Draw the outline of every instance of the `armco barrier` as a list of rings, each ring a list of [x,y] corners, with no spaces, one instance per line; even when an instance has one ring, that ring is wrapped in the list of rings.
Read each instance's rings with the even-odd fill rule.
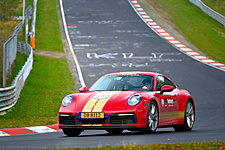
[[[211,17],[213,18],[225,26],[225,17],[217,12],[210,8],[206,5],[200,0],[188,0],[191,2],[200,8],[200,9]]]
[[[11,86],[6,88],[0,88],[0,114],[4,114],[7,110],[13,107],[16,103],[19,97],[20,93],[29,74],[32,68],[33,62],[33,51],[32,47],[28,44],[24,42],[17,42],[17,48],[19,52],[28,55],[28,56],[27,60],[25,64],[22,68],[19,73],[14,80]]]
[[[22,27],[23,26],[23,22],[21,21],[22,22],[18,23],[13,32],[11,36],[4,42],[3,47],[3,82],[2,84],[4,88],[6,85],[6,80],[9,73],[11,73],[11,67],[14,62],[16,58],[17,52],[17,37],[18,33]]]

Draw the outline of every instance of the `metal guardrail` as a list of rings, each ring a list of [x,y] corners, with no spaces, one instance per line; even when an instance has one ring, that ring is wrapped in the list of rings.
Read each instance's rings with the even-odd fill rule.
[[[18,50],[19,51],[29,56],[25,64],[16,77],[13,82],[11,86],[6,88],[0,88],[0,114],[2,114],[7,110],[13,107],[16,103],[19,97],[20,93],[29,74],[32,68],[33,62],[33,51],[32,47],[28,44],[24,42],[17,42]]]
[[[31,6],[26,7],[25,26],[25,41],[27,42],[23,42],[17,41],[17,35],[24,23],[24,20],[19,23],[15,28],[13,33],[12,34],[5,42],[3,46],[3,86],[4,88],[0,88],[0,115],[6,113],[6,111],[13,107],[16,104],[19,97],[20,93],[29,74],[32,69],[33,61],[33,51],[32,47],[28,44],[27,45],[28,35],[28,22],[29,18],[31,15],[33,10]],[[5,88],[6,82],[7,75],[9,74],[11,70],[11,66],[16,58],[17,52],[19,52],[28,56],[27,60],[25,64],[20,71],[16,77],[13,81],[10,87]],[[36,15],[36,10],[37,0],[34,0],[34,8],[32,26],[32,35],[34,36],[35,29]]]
[[[211,17],[213,18],[225,26],[225,17],[217,12],[210,8],[206,5],[200,0],[188,0],[191,2],[200,8],[200,9]]]
[[[11,66],[14,62],[15,58],[16,60],[17,50],[17,35],[20,30],[21,29],[23,25],[23,21],[19,22],[21,23],[18,23],[16,27],[15,27],[13,32],[11,36],[4,42],[3,47],[3,83],[2,83],[4,88],[6,84],[6,79],[8,74],[11,73]]]
[[[22,27],[24,23],[24,21],[20,21],[22,22],[18,23],[16,27],[15,27],[13,32],[11,36],[4,42],[3,47],[3,77],[2,86],[5,87],[6,85],[7,77],[10,73],[11,75],[11,67],[15,60],[17,55],[17,37],[18,33]],[[28,32],[29,19],[33,12],[32,13],[33,10],[31,6],[29,6],[26,8],[25,15],[25,41],[27,44],[28,40],[28,36],[29,30]],[[37,0],[34,0],[34,2],[35,8],[37,4]],[[35,24],[32,23],[32,28],[35,28]],[[35,14],[36,12],[36,11],[34,12]],[[36,14],[34,15],[36,16]],[[34,18],[36,19],[36,17]]]

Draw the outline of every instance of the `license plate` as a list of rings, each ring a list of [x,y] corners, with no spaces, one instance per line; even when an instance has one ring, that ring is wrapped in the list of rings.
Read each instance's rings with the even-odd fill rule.
[[[79,118],[82,119],[104,119],[104,112],[80,112],[79,114]]]

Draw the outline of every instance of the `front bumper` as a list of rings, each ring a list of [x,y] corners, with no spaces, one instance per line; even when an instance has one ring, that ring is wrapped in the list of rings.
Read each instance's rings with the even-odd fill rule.
[[[105,115],[105,118],[103,119],[80,119],[78,115],[62,113],[60,114],[59,115],[59,128],[63,129],[66,128],[73,128],[92,129],[98,129],[117,128],[122,128],[126,129],[133,128],[137,128],[137,117],[135,113],[117,114]]]

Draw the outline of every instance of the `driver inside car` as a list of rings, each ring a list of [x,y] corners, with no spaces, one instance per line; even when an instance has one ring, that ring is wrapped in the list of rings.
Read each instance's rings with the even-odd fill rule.
[[[141,82],[145,85],[142,87],[142,89],[149,90],[151,89],[151,83],[150,79],[145,79]]]

